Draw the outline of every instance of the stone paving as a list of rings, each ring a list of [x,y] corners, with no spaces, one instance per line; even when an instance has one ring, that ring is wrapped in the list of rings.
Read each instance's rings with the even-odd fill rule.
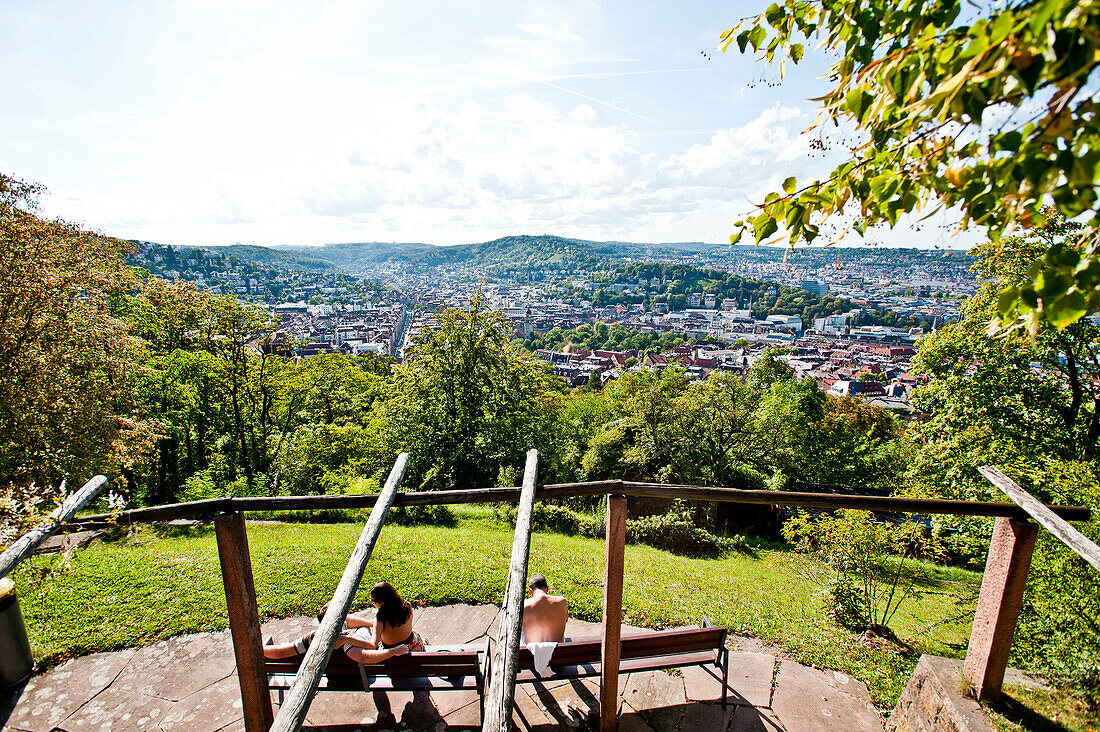
[[[241,705],[229,632],[225,631],[175,637],[143,648],[96,654],[74,659],[33,678],[23,687],[0,699],[0,724],[6,729],[30,732],[101,730],[243,730]],[[763,731],[786,732],[882,730],[882,721],[862,683],[838,672],[814,670],[785,659],[753,639],[731,636],[729,707],[721,709],[721,678],[701,667],[620,676],[619,728],[621,732]],[[475,692],[448,692],[431,694],[320,692],[308,711],[306,729],[334,732],[405,730],[420,732],[479,729],[479,704]],[[519,730],[598,729],[599,679],[586,679],[517,686],[515,720]],[[455,605],[418,609],[414,625],[433,645],[464,644],[495,636],[499,607]],[[312,617],[265,622],[264,635],[273,635],[277,642],[293,639],[312,628]],[[571,637],[599,635],[599,624],[571,620],[566,633]]]

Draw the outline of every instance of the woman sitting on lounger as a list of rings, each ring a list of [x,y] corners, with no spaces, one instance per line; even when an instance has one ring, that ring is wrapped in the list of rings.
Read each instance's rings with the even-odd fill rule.
[[[375,622],[363,616],[349,613],[345,618],[344,626],[335,643],[334,648],[341,650],[352,660],[361,664],[379,663],[391,657],[408,653],[410,649],[408,644],[400,644],[380,649],[371,638]],[[275,645],[270,638],[263,647],[265,658],[274,659],[290,658],[304,654],[315,637],[316,630],[302,637],[293,643]],[[327,609],[326,604],[318,611],[317,618],[318,622],[322,621]]]
[[[410,603],[402,599],[393,587],[388,582],[381,582],[373,586],[370,592],[372,605],[377,609],[372,636],[373,645],[379,649],[388,649],[406,645],[410,651],[425,651],[424,642],[420,635],[413,630],[413,611]]]

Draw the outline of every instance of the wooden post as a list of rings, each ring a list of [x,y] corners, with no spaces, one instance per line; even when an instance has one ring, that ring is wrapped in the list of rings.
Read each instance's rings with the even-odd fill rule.
[[[507,732],[511,729],[523,610],[529,555],[532,519],[538,464],[538,452],[532,448],[527,454],[522,488],[518,509],[508,577],[497,637],[492,659],[484,705],[482,732]]]
[[[1007,665],[1009,653],[1020,609],[1038,529],[1035,523],[1006,518],[998,518],[995,524],[964,666],[965,671],[972,681],[980,700],[992,700],[999,697]]]
[[[262,637],[245,525],[243,513],[237,512],[215,518],[215,525],[218,549],[242,701],[245,727],[248,732],[267,732],[273,720],[270,693],[267,683],[262,646]]]
[[[621,649],[621,632],[627,502],[623,494],[608,494],[607,501],[604,590],[601,657],[602,667],[600,698],[601,732],[615,732],[617,728],[618,694],[618,679]]]
[[[410,455],[401,452],[395,462],[353,550],[326,612],[300,665],[294,681],[285,696],[271,728],[272,732],[297,732],[302,726],[332,652],[334,644],[346,617],[375,544],[382,530],[386,515],[393,502],[408,465]]]

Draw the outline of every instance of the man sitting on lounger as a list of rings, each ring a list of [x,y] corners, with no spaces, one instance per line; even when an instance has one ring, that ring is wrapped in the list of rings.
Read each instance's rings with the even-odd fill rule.
[[[529,583],[530,596],[524,603],[522,626],[525,643],[530,644],[546,642],[558,643],[563,641],[569,613],[567,600],[563,597],[550,595],[547,580],[542,574],[536,574],[531,577]]]
[[[379,663],[391,657],[408,653],[410,649],[408,645],[400,645],[388,648],[377,649],[371,639],[374,622],[366,617],[350,613],[345,618],[344,627],[336,639],[334,648],[342,650],[352,660],[361,664]],[[276,659],[289,658],[304,654],[315,637],[315,630],[292,643],[275,645],[270,638],[263,647],[265,658]],[[327,609],[327,604],[319,610],[317,617],[318,624],[323,618]]]

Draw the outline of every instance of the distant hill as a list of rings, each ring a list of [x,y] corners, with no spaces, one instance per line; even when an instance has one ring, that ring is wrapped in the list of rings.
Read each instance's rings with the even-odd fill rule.
[[[249,261],[259,264],[281,266],[285,268],[296,268],[308,270],[329,271],[340,269],[334,262],[314,256],[307,250],[290,250],[251,245],[242,245],[238,244],[217,248],[216,252],[229,256],[234,255],[242,261]]]
[[[697,242],[682,242],[651,244],[619,241],[601,242],[547,235],[516,235],[485,242],[460,245],[439,246],[421,243],[375,242],[328,244],[318,247],[288,247],[271,250],[290,253],[310,260],[327,262],[340,269],[353,274],[366,273],[380,264],[396,261],[406,265],[429,267],[444,265],[462,265],[485,268],[492,267],[506,269],[569,265],[585,268],[624,258],[639,258],[655,252],[671,253],[679,251],[698,253],[727,246]]]

